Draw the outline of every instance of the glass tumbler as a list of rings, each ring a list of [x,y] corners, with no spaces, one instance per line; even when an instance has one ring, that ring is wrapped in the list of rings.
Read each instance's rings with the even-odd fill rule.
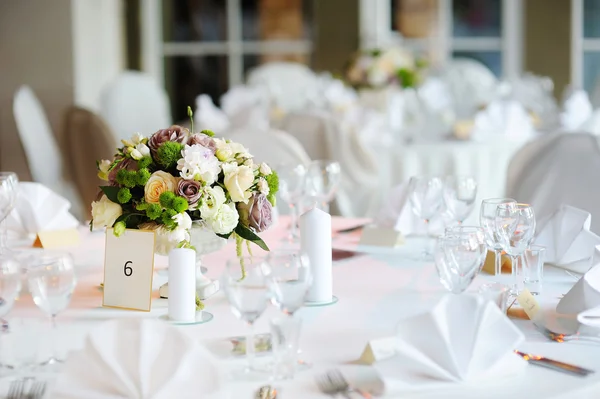
[[[484,298],[491,301],[497,305],[502,312],[506,314],[508,307],[508,302],[510,294],[510,289],[507,285],[499,283],[486,283],[481,285],[478,292]]]
[[[272,341],[272,348],[274,360],[273,378],[277,380],[293,379],[295,371],[297,370],[298,360],[299,341],[301,326],[301,319],[289,317],[274,318],[270,322]]]
[[[540,295],[542,291],[543,270],[545,251],[545,247],[536,245],[532,245],[523,253],[523,262],[522,267],[524,287],[530,291],[532,295]]]

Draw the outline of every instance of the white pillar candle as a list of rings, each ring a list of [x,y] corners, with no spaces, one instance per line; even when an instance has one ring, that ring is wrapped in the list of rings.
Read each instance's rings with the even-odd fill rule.
[[[331,217],[327,212],[314,208],[304,213],[300,218],[301,251],[306,254],[309,259],[311,269],[313,276],[313,283],[307,296],[307,301],[312,302],[328,302],[332,300],[332,249],[331,226]]]
[[[196,264],[196,255],[194,250],[185,248],[178,248],[170,251],[169,256],[168,281],[169,286],[168,303],[168,313],[171,320],[186,322],[194,321],[196,310],[195,300],[196,292]]]

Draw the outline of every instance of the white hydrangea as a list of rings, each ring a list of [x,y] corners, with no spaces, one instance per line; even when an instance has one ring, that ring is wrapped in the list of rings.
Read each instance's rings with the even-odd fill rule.
[[[237,225],[239,220],[239,215],[233,203],[229,203],[221,206],[217,211],[210,219],[206,220],[212,230],[217,234],[227,234],[233,231]]]
[[[180,172],[181,177],[188,180],[198,180],[211,184],[216,181],[221,169],[219,160],[215,156],[211,150],[199,144],[195,144],[191,146],[186,145],[182,152],[182,158],[178,160],[177,168]]]

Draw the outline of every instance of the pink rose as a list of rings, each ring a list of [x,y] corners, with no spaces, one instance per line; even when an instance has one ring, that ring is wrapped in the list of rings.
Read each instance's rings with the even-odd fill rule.
[[[130,158],[124,158],[110,171],[108,175],[108,179],[109,183],[113,186],[117,185],[116,177],[117,179],[117,174],[121,169],[125,169],[131,171],[137,171],[138,167],[136,161]]]
[[[202,195],[201,187],[202,187],[200,183],[193,180],[179,179],[178,186],[176,192],[178,195],[186,199],[189,205],[192,206],[196,205],[200,199]]]
[[[237,204],[240,215],[240,219],[243,225],[252,229],[257,232],[261,232],[266,230],[272,225],[272,206],[264,194],[254,194],[249,200],[247,204],[241,202]]]
[[[181,143],[185,143],[189,135],[189,130],[185,128],[178,125],[174,125],[166,129],[162,129],[154,133],[149,139],[147,144],[154,158],[156,156],[156,152],[161,145],[168,141],[172,141]]]
[[[192,145],[197,144],[201,145],[206,148],[211,150],[213,154],[216,152],[216,144],[214,140],[210,137],[207,135],[201,133],[197,133],[192,135],[191,135],[188,140],[187,144],[191,146]]]

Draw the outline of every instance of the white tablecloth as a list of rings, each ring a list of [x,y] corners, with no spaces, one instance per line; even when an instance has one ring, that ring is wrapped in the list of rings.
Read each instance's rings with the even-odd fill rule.
[[[298,312],[304,323],[301,342],[303,359],[314,363],[312,370],[299,373],[292,382],[275,383],[281,390],[280,398],[286,399],[325,398],[318,390],[314,382],[314,376],[334,367],[341,369],[351,377],[369,374],[370,367],[348,365],[358,358],[368,340],[393,335],[396,325],[404,318],[425,311],[434,305],[445,293],[439,282],[433,265],[410,260],[418,249],[410,243],[395,250],[361,248],[370,252],[334,264],[334,293],[340,300],[333,306],[305,308]],[[83,244],[73,251],[78,270],[79,283],[69,308],[58,317],[60,335],[59,346],[67,350],[75,350],[82,347],[86,332],[102,321],[112,318],[146,317],[155,319],[166,312],[167,300],[154,299],[150,313],[101,308],[101,292],[98,285],[102,280],[103,248],[104,237],[102,233],[83,232]],[[511,398],[521,396],[529,398],[591,398],[600,395],[600,373],[583,379],[535,367],[528,367],[525,373],[509,380],[501,380],[481,386],[448,385],[441,391],[430,391],[401,397],[438,398]],[[11,354],[37,353],[41,360],[48,352],[48,322],[33,303],[29,294],[23,293],[9,319],[17,332],[25,319],[28,334],[6,334],[4,347],[9,349],[4,355],[12,358]],[[561,344],[546,341],[533,327],[529,321],[515,320],[528,339],[519,349],[600,371],[600,346],[586,346],[570,343]],[[178,327],[197,340],[204,342],[211,348],[226,337],[246,334],[246,326],[234,317],[223,294],[219,293],[206,301],[206,310],[216,315],[212,321],[204,325]],[[559,295],[567,292],[574,283],[573,278],[559,269],[547,268],[544,294],[541,301],[544,311],[552,317]],[[218,277],[224,265],[224,259],[232,256],[234,249],[230,243],[224,250],[204,257],[209,276]],[[255,389],[269,381],[267,377],[261,380],[232,382],[235,398],[250,398]],[[288,220],[282,219],[278,226],[265,234],[265,241],[275,249],[280,242]],[[356,248],[359,236],[355,233],[334,237],[334,248]],[[281,314],[271,306],[257,323],[257,332],[267,332],[269,319]],[[334,230],[356,225],[358,220],[338,219],[334,221]],[[154,282],[156,289],[164,280],[164,274],[158,272]],[[242,360],[224,357],[225,365],[236,365]],[[473,288],[491,277],[479,276],[473,284]],[[36,328],[30,329],[31,317],[38,321]],[[165,266],[165,258],[159,258],[156,265]],[[508,282],[509,275],[501,277]]]

